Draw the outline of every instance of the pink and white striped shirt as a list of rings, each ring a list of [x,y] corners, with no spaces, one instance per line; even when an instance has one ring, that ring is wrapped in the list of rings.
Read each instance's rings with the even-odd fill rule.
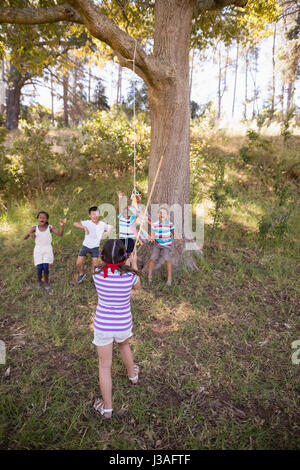
[[[102,271],[93,275],[94,282],[98,295],[98,303],[94,320],[94,327],[97,331],[110,332],[115,332],[126,331],[132,327],[132,318],[130,304],[130,296],[132,287],[138,282],[138,276],[133,273],[127,272],[120,275],[120,271],[116,270],[113,274],[109,267],[108,271],[108,275],[105,279],[103,271]]]

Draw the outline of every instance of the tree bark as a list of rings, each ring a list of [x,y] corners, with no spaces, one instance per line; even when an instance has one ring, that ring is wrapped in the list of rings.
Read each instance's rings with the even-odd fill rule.
[[[15,66],[11,65],[9,74],[8,79],[8,84],[6,94],[6,123],[5,125],[8,130],[13,130],[18,128],[18,124],[20,112],[21,91],[26,81],[29,77],[29,75],[22,76],[18,70]]]
[[[290,80],[288,84],[287,91],[287,99],[286,112],[288,113],[291,109],[293,105],[294,86],[294,82]]]
[[[157,0],[155,6],[155,21],[154,56],[162,62],[166,62],[171,69],[175,70],[172,80],[148,87],[151,122],[151,139],[148,190],[149,195],[162,154],[164,157],[153,193],[151,204],[180,204],[182,211],[182,218],[184,222],[184,205],[189,203],[190,191],[190,166],[189,162],[190,142],[189,69],[189,42],[193,11],[193,2],[189,0],[183,0],[179,3],[172,0]],[[174,258],[174,264],[180,264],[183,257],[189,265],[193,259],[185,252],[184,257],[179,249]],[[155,219],[158,214],[152,214]]]
[[[117,94],[116,103],[119,104],[122,102],[122,68],[121,64],[119,64],[118,71],[117,88]]]
[[[155,19],[154,56],[165,62],[176,71],[172,80],[150,87],[148,92],[149,98],[151,121],[151,139],[148,193],[150,192],[152,185],[161,156],[164,154],[164,159],[153,194],[151,203],[165,203],[169,204],[178,203],[182,205],[189,202],[189,178],[190,174],[189,163],[189,129],[190,121],[189,98],[189,41],[193,10],[193,2],[189,0],[178,2],[171,0],[158,0],[155,7]]]
[[[247,120],[247,115],[248,97],[248,71],[249,63],[248,50],[247,48],[245,55],[245,93],[244,112],[244,119]]]
[[[50,73],[50,78],[51,96],[51,120],[53,127],[54,125],[54,94],[53,79],[53,75],[51,71]]]
[[[276,81],[275,68],[275,58],[276,38],[276,24],[275,24],[273,36],[272,55],[272,86],[271,105],[271,118],[273,117],[275,110],[275,85]]]
[[[1,114],[4,113],[5,109],[5,68],[4,59],[2,59],[1,62],[1,69],[0,88],[0,112]]]

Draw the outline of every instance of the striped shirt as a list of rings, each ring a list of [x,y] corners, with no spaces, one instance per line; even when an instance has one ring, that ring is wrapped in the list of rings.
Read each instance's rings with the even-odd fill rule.
[[[93,277],[98,296],[98,303],[94,320],[94,326],[95,330],[105,332],[115,332],[126,331],[132,327],[132,318],[130,304],[130,296],[132,287],[137,283],[138,277],[136,274],[128,272],[121,275],[117,269],[113,274],[109,267],[108,271],[108,275],[105,279],[104,276],[103,271],[94,275]]]
[[[152,235],[155,239],[156,243],[157,243],[162,247],[168,247],[172,246],[172,239],[171,232],[174,232],[175,229],[173,223],[166,219],[163,223],[159,220],[153,223],[152,226]]]
[[[131,225],[132,217],[126,218],[122,215],[124,214],[122,213],[118,216],[119,220],[119,238],[123,238],[124,239],[130,238],[134,239],[135,238],[135,234],[133,233]]]

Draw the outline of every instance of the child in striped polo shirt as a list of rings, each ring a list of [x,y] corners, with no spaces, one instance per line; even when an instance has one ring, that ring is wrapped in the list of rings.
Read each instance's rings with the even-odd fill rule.
[[[124,244],[126,252],[129,256],[126,262],[127,265],[132,266],[132,268],[137,270],[137,258],[136,253],[133,253],[135,242],[135,234],[132,229],[132,224],[131,226],[132,218],[130,214],[129,206],[124,208],[122,213],[118,216],[119,220],[119,238]]]
[[[112,384],[111,373],[113,342],[116,341],[120,350],[122,359],[127,371],[129,379],[134,386],[138,381],[139,367],[134,363],[133,356],[128,340],[132,335],[132,319],[130,303],[131,292],[139,287],[140,283],[138,272],[125,264],[126,259],[124,244],[119,240],[110,239],[105,243],[100,256],[105,265],[101,268],[96,268],[93,278],[98,295],[98,303],[94,320],[94,339],[93,343],[97,346],[99,362],[99,376],[102,399],[97,399],[93,406],[96,412],[103,417],[109,419],[112,415]]]
[[[164,208],[159,209],[159,220],[155,221],[151,226],[152,230],[152,234],[151,241],[154,241],[155,245],[154,245],[151,257],[149,264],[148,277],[148,282],[151,283],[152,281],[152,274],[154,267],[156,261],[161,257],[162,257],[166,264],[168,276],[166,285],[171,286],[172,282],[172,235],[175,229],[173,223],[169,221],[168,216],[168,211]]]

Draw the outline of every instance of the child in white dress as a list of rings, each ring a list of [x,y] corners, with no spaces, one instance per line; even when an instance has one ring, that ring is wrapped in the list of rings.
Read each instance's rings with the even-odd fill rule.
[[[49,264],[52,264],[54,259],[52,245],[52,232],[62,237],[64,229],[64,224],[63,220],[60,220],[60,232],[52,226],[48,224],[49,214],[43,211],[40,211],[37,216],[38,221],[38,225],[33,226],[24,237],[25,240],[30,237],[35,239],[35,246],[33,255],[34,257],[34,263],[37,268],[37,279],[38,277],[36,288],[41,288],[42,282],[42,275],[44,271],[44,284],[46,290],[50,290],[49,279]]]

